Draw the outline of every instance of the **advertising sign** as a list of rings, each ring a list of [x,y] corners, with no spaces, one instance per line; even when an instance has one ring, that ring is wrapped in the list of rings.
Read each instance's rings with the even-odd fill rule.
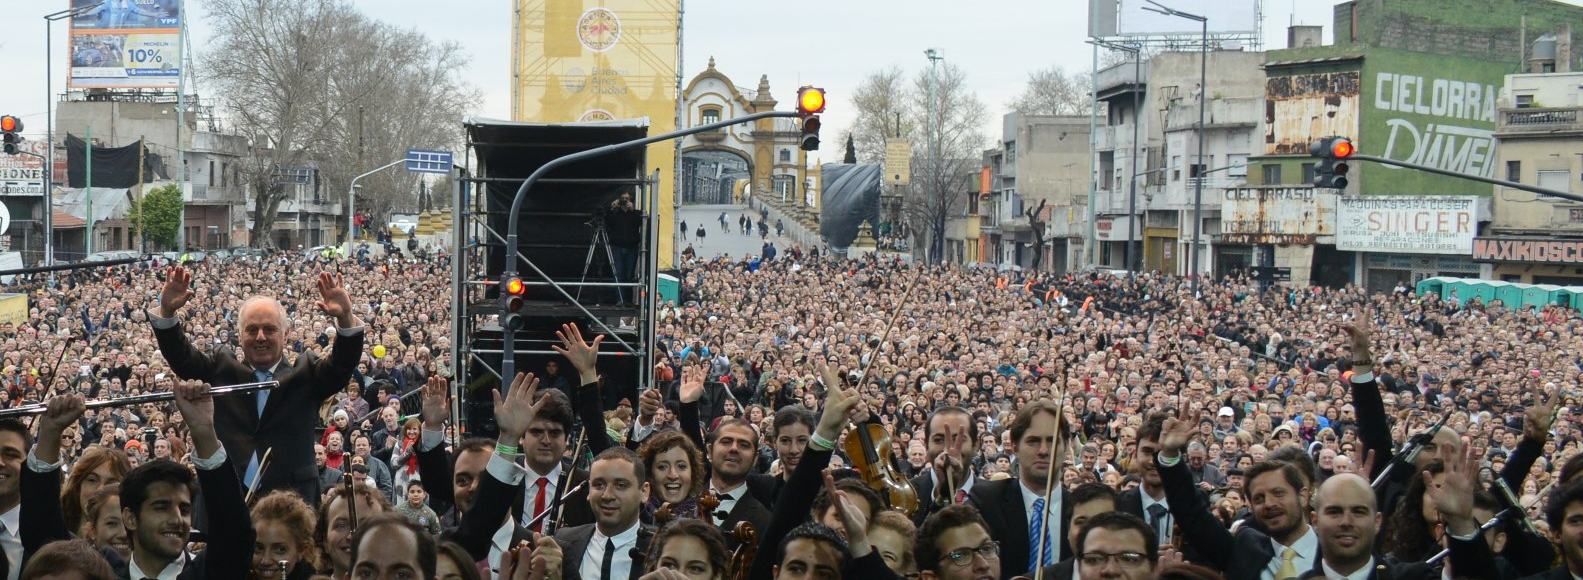
[[[1329,136],[1357,137],[1361,73],[1357,71],[1332,72],[1269,77],[1266,81],[1265,94],[1265,155],[1309,155],[1312,141]]]
[[[1498,93],[1512,65],[1442,55],[1371,48],[1363,64],[1360,145],[1362,152],[1463,174],[1493,178],[1497,163],[1494,151]],[[1457,194],[1489,196],[1490,186],[1462,179],[1384,165],[1370,166],[1362,177],[1363,193],[1371,195]]]
[[[21,324],[27,321],[29,312],[29,298],[28,294],[9,293],[0,295],[0,324]]]
[[[23,151],[34,153],[39,156],[22,154],[14,155],[0,155],[0,196],[42,196],[44,192],[44,160],[40,157],[46,153],[46,146],[40,141],[26,140],[19,145]]]
[[[1473,256],[1474,261],[1543,263],[1550,264],[1583,265],[1583,240],[1522,239],[1518,238],[1479,238],[1474,241]]]
[[[886,140],[886,155],[884,165],[884,182],[888,185],[910,185],[911,144],[909,140],[892,138]]]
[[[601,4],[579,0],[514,0],[512,119],[522,121],[554,123],[648,118],[651,136],[676,130],[677,86],[680,32],[679,23],[679,0],[606,0]],[[676,165],[674,143],[648,145],[645,164],[671,175]],[[667,267],[673,252],[673,219],[665,215],[656,220],[661,229],[655,255],[660,257],[661,267]],[[674,204],[675,180],[661,178],[656,206],[669,213]],[[785,88],[787,98],[793,89]]]
[[[72,0],[72,7],[84,10],[73,18],[69,49],[71,61],[68,84],[72,88],[174,88],[178,87],[181,61],[179,0]]]
[[[1206,17],[1209,33],[1252,33],[1259,29],[1259,11],[1258,0],[1173,0],[1164,3],[1177,11]],[[1158,6],[1145,0],[1119,0],[1116,21],[1116,33],[1122,35],[1153,35],[1187,33],[1198,34],[1202,29],[1198,22],[1149,10]]]
[[[1479,198],[1472,196],[1351,196],[1338,199],[1337,249],[1348,251],[1469,255],[1473,250],[1473,240],[1477,230]]]
[[[1222,209],[1221,242],[1235,244],[1289,244],[1312,245],[1319,235],[1332,235],[1335,231],[1334,206],[1338,194],[1333,190],[1304,187],[1245,187],[1225,189]]]

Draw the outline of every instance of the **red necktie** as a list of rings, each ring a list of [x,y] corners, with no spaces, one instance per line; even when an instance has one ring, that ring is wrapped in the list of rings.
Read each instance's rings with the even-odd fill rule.
[[[540,477],[536,483],[538,490],[535,497],[533,512],[529,515],[530,521],[544,512],[549,481],[547,477]],[[533,531],[538,532],[542,532],[542,528],[543,520],[541,519],[532,526]]]
[[[955,494],[954,499],[954,504],[960,504],[965,503],[966,497],[967,499],[967,494],[964,490],[958,489]]]

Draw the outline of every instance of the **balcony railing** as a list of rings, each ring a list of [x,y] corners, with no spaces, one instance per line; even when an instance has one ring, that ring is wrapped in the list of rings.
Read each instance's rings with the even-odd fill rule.
[[[1506,109],[1500,111],[1497,132],[1508,133],[1521,133],[1536,132],[1553,133],[1559,131],[1583,131],[1583,124],[1579,124],[1579,107],[1566,107],[1562,108],[1540,108]]]

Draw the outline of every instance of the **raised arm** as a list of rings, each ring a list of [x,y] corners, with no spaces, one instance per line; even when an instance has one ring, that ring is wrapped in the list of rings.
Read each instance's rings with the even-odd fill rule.
[[[454,496],[452,484],[453,470],[443,444],[445,422],[449,414],[450,395],[447,380],[436,376],[429,378],[422,391],[422,424],[420,440],[415,443],[418,463],[418,473],[421,480],[430,484],[424,486],[430,495],[429,502],[436,513],[442,515],[454,507]],[[406,449],[410,454],[414,449]]]
[[[578,401],[577,410],[579,418],[583,424],[587,444],[590,452],[595,456],[614,445],[605,428],[603,404],[597,369],[598,349],[604,338],[603,334],[595,336],[592,342],[585,342],[578,327],[571,323],[566,323],[555,333],[562,345],[552,345],[552,349],[568,359],[579,374]]]
[[[495,451],[485,469],[486,476],[480,481],[476,499],[465,513],[453,537],[477,561],[487,559],[491,546],[493,534],[498,530],[508,514],[514,498],[522,495],[525,472],[517,463],[521,457],[520,450],[516,446],[544,402],[533,403],[539,382],[535,375],[519,373],[513,379],[511,387],[503,397],[497,389],[494,394],[495,415],[501,433]]]
[[[331,356],[320,360],[315,370],[317,377],[312,383],[320,400],[330,397],[344,389],[355,370],[362,351],[365,334],[362,320],[353,313],[350,297],[344,286],[344,280],[339,274],[333,275],[328,272],[321,272],[317,280],[317,288],[322,298],[315,305],[325,314],[334,319],[337,329]]]
[[[1374,452],[1376,460],[1367,478],[1372,481],[1383,471],[1393,454],[1389,423],[1384,404],[1372,371],[1373,361],[1370,329],[1366,321],[1361,320],[1352,324],[1344,324],[1339,327],[1350,337],[1352,345],[1352,364],[1351,391],[1356,412],[1359,435],[1365,448]],[[1408,471],[1401,471],[1402,476],[1408,475]]]
[[[225,524],[212,526],[207,530],[207,546],[201,555],[201,578],[243,578],[250,570],[256,536],[237,473],[229,461],[216,433],[214,421],[214,403],[208,384],[197,381],[181,381],[174,386],[175,404],[187,423],[194,445],[193,459],[210,522],[225,522]]]
[[[159,302],[152,312],[151,323],[160,352],[178,378],[213,382],[217,368],[213,358],[192,345],[176,318],[178,311],[191,300],[195,293],[191,289],[192,273],[180,265],[167,269],[165,283],[161,291]]]
[[[1234,543],[1234,535],[1222,524],[1215,519],[1200,497],[1192,481],[1192,477],[1182,456],[1182,451],[1192,439],[1201,415],[1195,412],[1192,420],[1167,419],[1160,436],[1160,450],[1157,456],[1157,463],[1170,510],[1180,528],[1192,541],[1194,547],[1216,568],[1223,570],[1229,565]]]
[[[71,539],[73,531],[68,529],[60,502],[52,499],[60,497],[62,481],[60,442],[61,434],[85,413],[86,407],[82,396],[74,394],[54,397],[49,401],[46,413],[38,418],[38,439],[33,446],[25,468],[19,473],[21,494],[24,499],[52,498],[50,501],[24,501],[20,504],[19,533],[24,551],[24,561],[39,549],[50,542]],[[13,564],[20,567],[22,563]]]
[[[1429,486],[1425,492],[1446,523],[1451,562],[1447,577],[1460,578],[1499,578],[1500,574],[1495,563],[1494,556],[1479,529],[1479,523],[1472,514],[1474,501],[1475,477],[1478,462],[1470,447],[1461,456],[1445,457],[1442,486]],[[1426,471],[1422,475],[1428,481],[1432,476]]]

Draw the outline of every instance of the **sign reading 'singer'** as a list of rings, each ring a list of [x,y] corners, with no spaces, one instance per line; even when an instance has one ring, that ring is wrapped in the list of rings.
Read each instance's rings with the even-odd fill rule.
[[[1468,255],[1472,253],[1474,237],[1477,231],[1479,197],[1474,196],[1361,196],[1339,198],[1337,204],[1338,224],[1336,236],[1337,249],[1349,251]]]

